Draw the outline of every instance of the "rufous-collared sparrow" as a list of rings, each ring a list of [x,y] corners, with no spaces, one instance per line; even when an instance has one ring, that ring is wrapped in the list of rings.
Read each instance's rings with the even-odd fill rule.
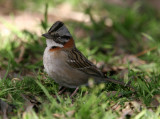
[[[76,88],[82,85],[88,85],[88,82],[89,78],[93,78],[93,79],[95,83],[108,82],[108,81],[114,83],[118,84],[125,85],[124,83],[113,79],[107,78],[105,76],[93,63],[88,60],[87,59],[76,47],[73,38],[68,30],[64,24],[63,22],[57,21],[51,27],[48,32],[42,35],[46,38],[47,47],[46,48],[44,52],[43,61],[44,66],[46,71],[49,76],[50,77],[54,79],[56,83],[57,83],[61,86],[72,88]]]

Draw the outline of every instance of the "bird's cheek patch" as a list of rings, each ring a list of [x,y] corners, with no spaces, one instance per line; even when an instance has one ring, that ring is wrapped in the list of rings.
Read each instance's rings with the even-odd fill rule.
[[[70,39],[64,46],[64,48],[69,48],[74,46],[74,43],[73,39]]]

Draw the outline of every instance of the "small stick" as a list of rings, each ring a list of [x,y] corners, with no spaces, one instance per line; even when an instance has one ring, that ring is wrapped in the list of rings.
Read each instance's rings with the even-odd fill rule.
[[[158,48],[156,47],[152,47],[154,48],[147,49],[143,51],[138,53],[139,54],[134,55],[138,57],[143,55],[150,51],[152,51]]]
[[[77,92],[79,88],[78,86],[71,95],[70,98],[72,98]]]

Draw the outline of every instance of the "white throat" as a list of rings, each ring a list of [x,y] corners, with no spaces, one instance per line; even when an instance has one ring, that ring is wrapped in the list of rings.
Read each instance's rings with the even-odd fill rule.
[[[57,46],[63,48],[61,47],[65,47],[61,44],[57,43],[51,39],[47,39],[46,41],[47,45],[47,47]]]

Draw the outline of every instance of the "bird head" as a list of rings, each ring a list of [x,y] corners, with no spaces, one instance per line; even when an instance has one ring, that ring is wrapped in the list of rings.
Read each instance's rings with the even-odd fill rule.
[[[58,21],[54,23],[48,31],[47,33],[41,35],[44,36],[47,40],[47,46],[55,46],[62,47],[68,42],[69,42],[70,39],[72,39],[72,37],[69,31],[66,26],[65,26],[63,22],[59,21]]]

